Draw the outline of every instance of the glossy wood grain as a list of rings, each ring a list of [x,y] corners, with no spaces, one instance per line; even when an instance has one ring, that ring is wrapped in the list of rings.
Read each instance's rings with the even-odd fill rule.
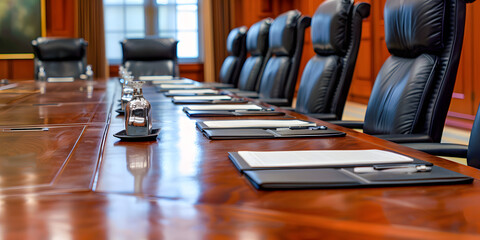
[[[104,97],[91,102],[80,97],[85,82],[49,84],[48,89],[57,89],[52,93],[36,94],[0,107],[1,119],[18,120],[16,125],[0,128],[0,235],[8,239],[255,239],[363,239],[382,238],[405,239],[474,239],[480,236],[480,208],[476,202],[480,197],[480,185],[477,179],[473,184],[457,185],[346,189],[273,191],[257,191],[235,168],[228,158],[228,151],[256,150],[391,149],[476,178],[480,177],[480,171],[379,139],[290,112],[290,116],[323,124],[347,133],[347,137],[335,138],[233,140],[207,140],[195,126],[196,119],[187,118],[180,105],[176,105],[149,86],[145,86],[145,97],[151,101],[155,128],[161,128],[158,140],[142,142],[123,142],[112,135],[123,129],[123,117],[115,113],[120,88],[115,79],[93,91]],[[60,105],[48,105],[49,122],[35,122],[39,119],[38,102],[55,102]],[[49,131],[10,132],[14,127],[48,127]],[[215,118],[198,118],[204,120]]]
[[[54,178],[61,172],[67,161],[71,152],[85,128],[84,126],[71,126],[67,127],[44,127],[22,128],[6,128],[0,129],[0,140],[2,143],[0,147],[0,155],[2,159],[0,170],[0,190],[12,188],[30,187],[34,187],[38,185],[47,185],[54,181]]]
[[[385,224],[375,224],[367,221],[358,222],[340,218],[330,218],[319,215],[310,215],[261,209],[244,206],[238,207],[229,205],[193,204],[174,200],[118,195],[105,195],[86,193],[73,193],[75,194],[18,196],[1,199],[0,211],[1,231],[4,236],[11,236],[17,239],[69,239],[73,236],[77,239],[353,239],[371,239],[376,237],[399,239],[477,239],[473,232],[453,233],[394,225],[389,227]],[[366,215],[367,211],[353,214]],[[391,214],[398,214],[394,210]]]

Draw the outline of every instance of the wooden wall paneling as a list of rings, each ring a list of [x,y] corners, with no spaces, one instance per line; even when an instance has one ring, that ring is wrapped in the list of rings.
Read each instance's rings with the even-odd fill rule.
[[[245,11],[244,10],[244,1],[233,1],[233,7],[232,11],[236,12],[235,13],[234,18],[231,20],[233,21],[232,24],[234,27],[238,27],[242,25],[244,22],[245,15],[248,13]]]
[[[46,0],[47,16],[47,36],[64,37],[77,37],[76,28],[77,8],[75,0]]]
[[[202,82],[204,81],[204,64],[190,63],[189,64],[185,63],[186,64],[179,64],[180,76]]]
[[[472,47],[471,51],[473,52],[472,56],[472,61],[473,75],[471,80],[473,88],[473,104],[474,114],[478,114],[477,109],[480,103],[480,61],[478,57],[480,54],[480,47],[478,43],[480,43],[480,6],[477,2],[477,4],[470,4],[469,6],[472,10],[472,17],[470,22],[473,26],[472,42],[471,47]]]
[[[273,14],[274,14],[272,18],[274,18],[279,15],[285,12],[290,10],[295,9],[294,6],[296,1],[290,0],[276,0],[274,1],[273,10]],[[262,0],[264,1],[266,0]]]
[[[10,78],[14,79],[25,80],[29,80],[34,79],[34,64],[33,60],[27,59],[22,59],[20,60],[12,60],[11,63],[12,64],[10,70],[11,70],[10,77]]]
[[[245,0],[241,1],[235,1],[235,7],[236,13],[234,26],[238,27],[244,25],[248,27],[261,20],[268,17],[275,18],[280,14],[289,10],[296,8],[298,8],[297,5],[305,1],[281,0]]]
[[[376,22],[377,27],[374,31],[376,40],[375,46],[377,46],[378,47],[373,50],[377,49],[380,51],[379,54],[375,54],[377,57],[375,61],[374,69],[375,75],[379,72],[382,66],[385,61],[390,55],[390,54],[387,48],[385,38],[385,26],[383,14],[386,1],[387,0],[380,0],[380,5],[377,6],[378,8],[376,20],[378,20],[377,24]]]
[[[6,79],[10,78],[9,73],[10,72],[9,69],[9,60],[0,60],[0,79],[2,79],[6,78]]]
[[[259,1],[260,3],[261,8],[260,8],[262,13],[266,13],[269,14],[273,12],[273,0],[262,0],[264,1]]]
[[[380,4],[378,2],[367,0],[366,2],[371,3],[371,15],[366,19],[364,21],[362,25],[362,36],[358,55],[349,95],[349,100],[362,103],[367,104],[376,75],[374,58],[376,49],[375,44],[380,44],[382,35],[380,33],[376,33],[373,31],[378,31],[378,28],[382,26],[379,17],[383,16],[383,12],[380,12]],[[381,35],[378,38],[377,34]],[[375,37],[380,39],[375,40]],[[381,8],[383,9],[383,4]],[[383,27],[381,31],[383,32]]]
[[[449,112],[449,116],[458,116],[458,114],[456,113],[474,115],[473,102],[473,90],[472,86],[473,82],[473,60],[474,62],[472,51],[474,45],[472,40],[474,28],[472,14],[472,8],[468,7],[467,10],[467,15],[464,39],[460,62],[455,85],[454,91],[451,102]]]
[[[258,16],[258,8],[255,7],[258,5],[258,1],[254,1],[246,0],[245,1],[241,1],[242,3],[242,8],[240,12],[242,13],[241,22],[238,23],[237,26],[241,26],[244,25],[248,27],[255,23],[256,22],[262,19],[262,18]]]

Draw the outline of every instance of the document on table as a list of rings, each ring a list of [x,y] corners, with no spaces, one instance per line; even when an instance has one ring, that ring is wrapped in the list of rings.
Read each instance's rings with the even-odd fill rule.
[[[172,80],[176,78],[170,75],[158,75],[156,76],[141,76],[140,75],[139,80],[145,81],[160,80]]]
[[[47,77],[47,82],[73,82],[74,80],[74,78],[72,77],[49,77],[48,79]]]
[[[156,81],[152,81],[153,84],[167,84],[184,85],[190,85],[194,82],[192,80],[184,79],[180,79],[178,80],[168,80]]]
[[[18,84],[16,83],[11,84],[5,85],[0,87],[0,91],[1,91],[14,88],[18,86]]]
[[[223,105],[189,105],[184,107],[185,109],[194,110],[192,111],[203,110],[260,110],[264,109],[260,106],[253,104],[225,104]]]
[[[208,128],[214,129],[231,128],[275,128],[280,127],[278,128],[286,127],[284,128],[293,127],[305,127],[316,126],[315,123],[299,120],[220,120],[216,121],[203,121],[202,123]]]
[[[409,157],[391,152],[382,150],[317,150],[313,151],[272,151],[266,152],[244,151],[237,152],[250,167],[297,167],[308,166],[329,167],[327,166],[338,167],[355,165],[374,164],[410,163],[414,160]]]
[[[197,89],[193,90],[170,90],[169,89],[168,94],[215,94],[219,92],[219,91],[211,89]]]
[[[160,88],[169,89],[175,89],[192,88],[205,88],[201,86],[200,85],[190,84],[180,84],[182,85],[176,84],[162,84],[161,83]]]
[[[223,95],[219,96],[177,96],[172,98],[175,100],[185,101],[200,100],[230,100],[233,98],[231,97],[226,95]]]

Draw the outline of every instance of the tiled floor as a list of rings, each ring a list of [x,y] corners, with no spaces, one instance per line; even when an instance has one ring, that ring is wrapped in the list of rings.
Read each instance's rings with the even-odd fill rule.
[[[454,143],[463,144],[468,144],[469,137],[471,132],[463,130],[446,126],[443,133],[442,142]],[[366,105],[361,104],[352,102],[347,102],[346,106],[344,111],[343,120],[363,120],[366,108]],[[447,159],[461,163],[466,165],[466,159],[445,157]]]

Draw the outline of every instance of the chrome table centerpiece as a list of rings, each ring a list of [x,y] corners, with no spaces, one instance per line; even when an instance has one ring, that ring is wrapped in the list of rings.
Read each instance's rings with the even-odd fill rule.
[[[125,123],[126,135],[139,136],[149,135],[152,129],[151,112],[151,105],[143,96],[142,85],[146,82],[140,81],[131,81],[133,88],[133,92],[131,100],[126,104],[125,111]]]
[[[121,104],[121,110],[124,111],[127,104],[132,98],[133,96],[134,89],[132,85],[134,77],[128,74],[125,74],[123,77],[124,80],[122,84]]]
[[[126,75],[124,77],[126,86],[132,89],[130,96],[126,94],[122,95],[122,103],[125,107],[125,114],[124,123],[125,129],[119,132],[114,134],[114,136],[126,141],[147,141],[156,140],[156,139],[161,129],[152,129],[151,105],[143,96],[143,92],[142,87],[145,82],[141,81],[133,81],[133,77]],[[123,100],[129,100],[123,104]]]

